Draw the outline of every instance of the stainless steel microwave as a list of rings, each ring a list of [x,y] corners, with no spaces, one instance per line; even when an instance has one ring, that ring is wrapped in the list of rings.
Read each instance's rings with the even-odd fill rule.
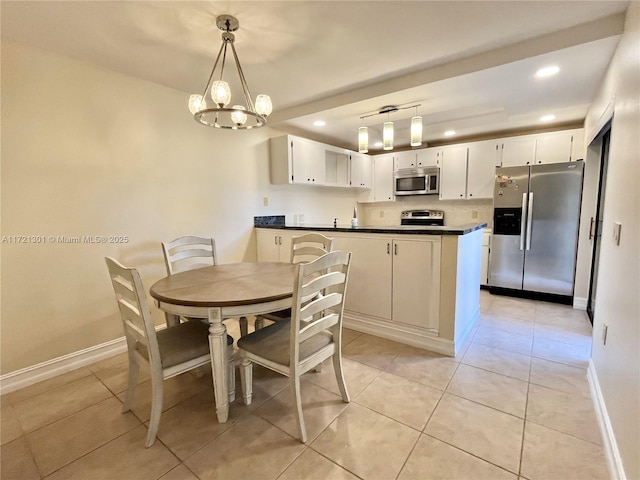
[[[396,196],[405,195],[414,195],[439,194],[439,167],[429,167],[427,168],[418,168],[400,169],[394,173],[394,192]]]

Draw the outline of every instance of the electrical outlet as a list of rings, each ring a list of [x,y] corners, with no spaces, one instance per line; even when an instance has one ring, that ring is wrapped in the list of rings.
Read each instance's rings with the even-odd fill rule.
[[[613,236],[614,242],[616,245],[620,245],[621,227],[621,223],[617,222],[614,222]]]
[[[269,205],[269,201],[268,197],[264,196],[266,197],[263,197],[263,206],[267,206]]]
[[[300,224],[304,223],[304,214],[298,214],[298,221]]]
[[[384,211],[381,210],[379,213],[379,217],[382,218],[384,218]]]
[[[604,324],[603,326],[602,333],[602,339],[603,345],[607,345],[606,344],[608,329],[608,325]]]
[[[477,210],[472,210],[472,219],[477,219],[479,214],[479,211]]]

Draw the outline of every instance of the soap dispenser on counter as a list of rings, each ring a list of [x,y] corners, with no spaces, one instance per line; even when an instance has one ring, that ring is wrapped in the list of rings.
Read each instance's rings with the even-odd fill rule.
[[[357,206],[354,206],[353,216],[351,220],[351,224],[352,228],[354,228],[358,227]]]

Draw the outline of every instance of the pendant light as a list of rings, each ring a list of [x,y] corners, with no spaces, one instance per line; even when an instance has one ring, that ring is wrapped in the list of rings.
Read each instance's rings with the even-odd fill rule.
[[[368,128],[364,126],[363,126],[359,128],[358,133],[358,149],[359,153],[368,153]]]
[[[416,108],[416,115],[411,118],[410,135],[410,144],[412,147],[417,146],[422,146],[422,130],[423,129],[422,122],[422,117],[417,115],[417,105]]]
[[[394,127],[393,122],[389,121],[389,113],[387,113],[388,117],[388,121],[383,124],[383,150],[393,150],[394,131]]]
[[[216,25],[222,32],[222,44],[219,51],[202,95],[191,95],[188,104],[190,112],[194,115],[194,119],[204,125],[227,129],[249,129],[261,127],[266,124],[267,117],[272,111],[272,103],[269,96],[262,94],[257,96],[254,104],[234,46],[235,38],[233,32],[239,29],[239,22],[235,17],[228,15],[221,15],[216,18]],[[242,90],[243,98],[245,105],[239,104],[228,107],[231,102],[232,94],[229,84],[223,79],[227,50],[230,45]],[[215,81],[216,69],[219,63],[221,64],[219,75]],[[206,100],[207,92],[211,96],[212,104],[208,105]]]

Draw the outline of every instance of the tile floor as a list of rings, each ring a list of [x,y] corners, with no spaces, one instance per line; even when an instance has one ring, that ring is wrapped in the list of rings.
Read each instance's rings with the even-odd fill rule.
[[[149,375],[141,375],[135,408],[128,414],[119,413],[126,385],[127,358],[123,354],[1,397],[1,479],[128,479],[293,479],[526,479],[530,480],[607,479],[608,472],[586,377],[592,332],[585,313],[560,305],[481,294],[481,320],[458,358],[450,358],[350,330],[345,330],[344,363],[351,404],[341,402],[330,363],[319,373],[307,373],[302,389],[309,441],[306,446],[295,440],[295,422],[287,379],[260,368],[254,369],[254,403],[246,408],[239,399],[231,406],[229,423],[217,424],[209,371],[185,374],[165,382],[165,403],[157,443],[150,449],[143,448],[150,405]]]

